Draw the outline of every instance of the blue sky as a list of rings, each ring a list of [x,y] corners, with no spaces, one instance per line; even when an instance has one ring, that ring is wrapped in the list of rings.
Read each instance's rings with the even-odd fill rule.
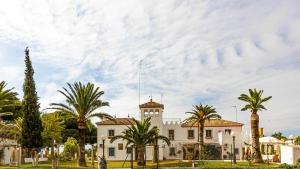
[[[265,105],[270,109],[260,113],[261,125],[267,133],[275,131],[283,131],[286,135],[295,134],[300,135],[299,119],[300,99],[299,95],[300,71],[300,13],[298,9],[300,2],[296,0],[287,1],[281,0],[244,1],[236,0],[204,1],[200,0],[190,1],[142,1],[138,0],[118,1],[45,1],[41,0],[25,1],[11,1],[3,2],[0,8],[0,80],[5,80],[22,95],[22,89],[24,65],[24,48],[29,45],[31,58],[36,72],[35,77],[42,109],[48,107],[49,103],[63,101],[63,97],[56,92],[69,82],[79,81],[86,82],[92,82],[101,87],[105,92],[104,99],[110,102],[111,106],[101,110],[121,117],[132,116],[139,117],[138,110],[138,81],[139,61],[143,59],[141,67],[141,102],[147,101],[152,92],[154,100],[161,101],[161,93],[165,107],[164,118],[182,118],[186,117],[184,112],[191,110],[193,104],[201,103],[214,105],[220,113],[224,119],[235,120],[235,105],[240,109],[243,104],[236,98],[242,93],[246,92],[250,88],[264,89],[266,96],[272,95],[273,99]],[[243,122],[248,130],[250,117],[249,112],[238,111],[238,121]]]

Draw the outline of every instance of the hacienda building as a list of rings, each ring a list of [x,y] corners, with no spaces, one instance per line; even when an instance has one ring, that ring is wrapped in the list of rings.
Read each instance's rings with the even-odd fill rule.
[[[191,124],[178,121],[164,121],[163,117],[164,109],[164,105],[150,100],[149,102],[139,105],[140,110],[141,120],[151,117],[151,125],[159,127],[159,134],[166,136],[172,141],[170,146],[159,140],[159,160],[168,159],[178,159],[189,160],[193,158],[193,157],[198,158],[197,132],[197,124],[191,125]],[[213,120],[205,121],[204,134],[204,142],[212,152],[207,158],[212,159],[224,159],[222,160],[230,159],[230,155],[232,151],[233,134],[235,138],[235,151],[237,160],[242,158],[242,149],[243,145],[242,138],[242,130],[243,124],[236,122],[220,119],[222,120]],[[107,160],[130,160],[130,148],[125,148],[126,142],[120,140],[110,143],[110,138],[119,134],[132,124],[131,118],[117,118],[114,120],[104,120],[97,123],[97,142],[98,146],[97,155],[102,157],[103,153],[103,140],[104,142],[104,154]],[[146,146],[146,160],[152,160],[153,156],[153,146]]]

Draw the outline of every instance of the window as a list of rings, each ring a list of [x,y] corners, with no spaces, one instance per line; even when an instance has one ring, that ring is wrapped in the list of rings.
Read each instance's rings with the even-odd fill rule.
[[[120,143],[118,145],[118,150],[123,150],[123,145],[124,144]]]
[[[205,134],[206,133],[205,135],[207,139],[211,139],[212,137],[212,130],[206,130]]]
[[[231,129],[225,129],[225,134],[226,134],[230,135],[231,133]]]
[[[235,148],[235,154],[239,154],[239,148]]]
[[[174,130],[169,130],[169,140],[172,140],[170,141],[174,140]]]
[[[132,147],[127,147],[126,152],[127,154],[131,154],[132,150]]]
[[[172,156],[176,156],[175,149],[175,147],[170,147],[169,151],[169,155]]]
[[[109,129],[111,130],[108,130],[108,137],[113,137],[115,135],[115,131],[113,129]]]
[[[194,130],[188,130],[188,139],[193,139],[194,137]]]
[[[115,148],[113,147],[109,147],[108,151],[109,149],[108,153],[108,156],[115,156]]]

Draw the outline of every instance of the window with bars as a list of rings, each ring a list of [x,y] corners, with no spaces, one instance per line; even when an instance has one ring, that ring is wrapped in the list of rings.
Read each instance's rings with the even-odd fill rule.
[[[169,130],[169,140],[173,141],[174,139],[174,130]]]
[[[176,156],[176,151],[175,147],[170,147],[169,151],[169,155],[172,156]]]
[[[188,130],[188,139],[194,139],[194,130]]]
[[[212,130],[206,130],[205,134],[206,133],[205,135],[206,139],[211,139],[212,137]]]
[[[115,148],[113,147],[109,147],[108,152],[108,156],[115,156]]]
[[[108,137],[110,138],[114,136],[115,134],[115,130],[111,129],[109,130],[108,131]]]

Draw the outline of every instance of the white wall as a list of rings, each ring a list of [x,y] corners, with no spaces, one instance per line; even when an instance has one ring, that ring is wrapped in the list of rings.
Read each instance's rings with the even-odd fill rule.
[[[163,158],[170,159],[183,159],[182,144],[187,143],[197,143],[197,127],[190,128],[188,127],[182,128],[180,123],[167,123],[162,126],[161,130],[161,134],[168,137],[168,130],[175,130],[174,141],[171,141],[171,145],[167,146],[165,143],[159,142],[160,147],[159,158],[161,161]],[[232,143],[232,136],[225,134],[225,129],[231,129],[235,133],[236,137],[236,148],[239,148],[239,155],[236,155],[237,159],[240,159],[242,156],[242,147],[243,145],[241,133],[242,133],[242,127],[207,127],[203,130],[210,129],[212,130],[212,138],[210,139],[204,139],[204,143],[219,144],[219,131],[222,135],[221,140],[222,146],[223,144],[222,151],[222,157],[227,151],[230,152],[230,146]],[[127,143],[120,140],[118,140],[113,143],[110,143],[110,139],[106,139],[105,144],[105,157],[109,160],[124,160],[127,154],[126,153],[125,144]],[[102,144],[101,136],[103,135],[108,136],[108,129],[115,129],[115,135],[121,134],[121,132],[127,128],[125,125],[98,125],[97,130],[97,137],[98,149],[97,154],[102,156],[102,148],[98,145]],[[152,160],[153,154],[153,146],[147,146],[147,160]],[[115,147],[115,157],[108,157],[108,147]],[[194,139],[187,139],[188,134],[188,130],[194,130]],[[170,151],[170,147],[175,147],[176,156],[170,156],[169,149]],[[123,143],[123,150],[118,150],[118,143]],[[225,149],[225,144],[227,144],[226,152]],[[182,153],[177,153],[179,149]],[[127,159],[130,160],[130,154]]]
[[[101,136],[106,136],[105,145],[105,154],[104,154],[107,160],[125,160],[127,154],[126,151],[126,147],[125,149],[126,142],[122,140],[116,140],[115,142],[111,143],[109,138],[107,138],[108,136],[108,130],[110,129],[114,129],[115,131],[115,135],[118,135],[127,128],[125,125],[98,125],[97,130],[97,143],[98,145],[97,156],[101,156],[102,158],[102,153],[103,149],[99,147],[101,143],[102,145],[102,141]],[[109,147],[114,147],[115,149],[115,156],[108,156],[108,151]],[[119,150],[118,148],[118,144],[121,143],[123,144],[123,150]],[[129,154],[127,160],[130,160],[130,156]]]
[[[296,164],[298,159],[300,159],[300,146],[281,145],[281,163],[285,163],[293,165]]]
[[[5,142],[5,143],[0,144],[0,148],[4,150],[4,157],[2,161],[0,162],[5,165],[10,164],[10,163],[12,156],[13,151],[15,150],[15,154],[16,153],[18,153],[15,149],[15,148],[16,147],[11,145],[15,145],[17,144],[15,140],[7,139]]]
[[[225,129],[231,129],[235,134],[236,139],[235,143],[235,147],[240,149],[239,150],[239,154],[235,156],[239,159],[242,157],[242,149],[243,145],[242,138],[242,127],[205,127],[204,130],[204,142],[210,144],[219,144],[219,137],[218,133],[221,132],[222,134],[222,139],[221,141],[223,146],[222,149],[222,157],[227,151],[230,152],[230,146],[233,143],[232,136],[225,134]],[[182,128],[181,125],[175,122],[171,122],[173,123],[165,123],[164,127],[163,128],[163,135],[164,135],[168,137],[168,131],[170,130],[174,130],[175,132],[174,141],[171,141],[171,146],[169,147],[176,147],[177,149],[181,149],[180,146],[185,143],[196,143],[197,141],[198,134],[196,133],[198,132],[197,127],[186,127]],[[164,151],[164,156],[168,159],[182,159],[183,153],[179,154],[176,154],[176,156],[169,156],[169,148],[167,145]],[[212,130],[212,138],[210,139],[206,139],[205,136],[205,130]],[[188,130],[194,130],[194,139],[188,139]],[[225,145],[226,143],[227,145],[226,151],[224,151]]]

